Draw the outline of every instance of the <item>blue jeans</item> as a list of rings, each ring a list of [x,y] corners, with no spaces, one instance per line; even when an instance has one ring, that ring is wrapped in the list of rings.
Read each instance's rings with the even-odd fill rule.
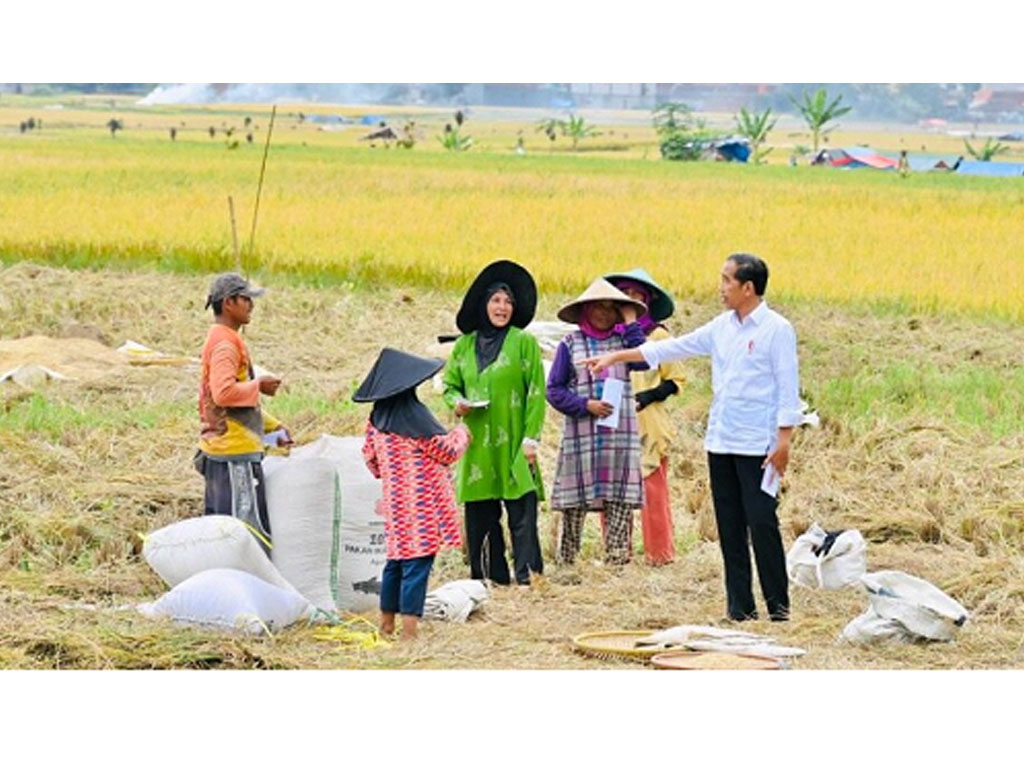
[[[381,577],[380,608],[383,613],[394,613],[410,616],[422,617],[427,589],[427,583],[435,556],[430,555],[422,557],[400,560],[387,560]]]

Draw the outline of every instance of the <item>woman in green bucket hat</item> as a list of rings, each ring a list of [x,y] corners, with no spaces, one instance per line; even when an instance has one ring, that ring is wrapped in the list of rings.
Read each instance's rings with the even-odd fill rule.
[[[667,398],[678,392],[685,379],[682,362],[663,364],[654,370],[635,370],[630,373],[641,437],[644,504],[640,515],[646,563],[653,565],[664,565],[672,562],[675,556],[673,523],[668,484],[668,453],[675,436],[665,404]],[[674,314],[674,303],[668,292],[660,286],[646,270],[638,268],[629,271],[605,275],[605,279],[629,296],[647,305],[648,313],[637,319],[649,342],[671,337],[661,322]]]

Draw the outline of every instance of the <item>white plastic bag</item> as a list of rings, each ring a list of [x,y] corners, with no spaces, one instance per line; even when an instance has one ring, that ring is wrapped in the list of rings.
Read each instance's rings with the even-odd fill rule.
[[[852,643],[866,643],[891,640],[902,642],[908,642],[913,641],[915,636],[907,630],[899,621],[882,617],[877,614],[873,607],[869,607],[865,612],[848,623],[842,633],[842,638]]]
[[[867,570],[866,553],[866,542],[858,530],[844,530],[836,536],[826,551],[828,533],[815,522],[806,532],[797,538],[786,557],[787,572],[791,580],[800,585],[812,588],[837,589],[858,583]]]
[[[333,463],[321,458],[295,458],[279,459],[275,459],[265,471],[266,497],[274,546],[271,553],[273,562],[280,572],[303,596],[325,611],[334,611],[337,588],[337,573],[340,544],[341,501],[339,480]]]
[[[861,582],[867,590],[872,608],[880,617],[897,621],[907,630],[917,636],[934,640],[949,641],[968,618],[967,611],[962,605],[929,582],[899,571],[882,571],[864,575]]]
[[[284,578],[266,555],[248,528],[242,521],[227,515],[207,515],[173,523],[149,534],[145,538],[142,554],[145,560],[169,586],[174,587],[194,575],[210,569],[227,568],[244,571],[280,588],[294,591],[294,587]]]
[[[233,569],[219,568],[203,571],[183,581],[156,601],[139,605],[138,610],[145,615],[153,617],[167,617],[178,623],[239,631],[249,634],[258,634],[281,629],[303,618],[311,619],[316,611],[314,606],[291,589],[283,589],[263,581],[247,572]]]
[[[488,589],[484,581],[468,579],[449,582],[426,595],[424,607],[424,618],[428,619],[449,621],[461,623],[466,621],[471,613],[490,598]]]

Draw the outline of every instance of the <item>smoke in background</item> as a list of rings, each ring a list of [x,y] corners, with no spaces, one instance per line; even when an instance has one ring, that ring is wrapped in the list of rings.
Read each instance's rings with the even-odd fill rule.
[[[225,84],[194,83],[188,84],[160,85],[137,103],[141,105],[166,105],[185,104],[317,102],[359,104],[401,101],[410,91],[410,84],[359,84],[355,83],[325,84],[281,83],[267,84],[255,83]],[[432,95],[423,92],[447,87],[439,85],[418,88],[419,96]]]

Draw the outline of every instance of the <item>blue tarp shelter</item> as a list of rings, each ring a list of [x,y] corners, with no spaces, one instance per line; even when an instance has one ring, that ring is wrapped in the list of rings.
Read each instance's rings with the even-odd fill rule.
[[[912,155],[908,154],[907,158],[910,170],[914,172],[923,172],[937,170],[951,170],[957,161],[958,156],[954,155],[930,155],[926,154]]]
[[[713,143],[715,150],[725,159],[730,161],[747,162],[751,153],[751,148],[749,142],[745,139],[728,139]]]
[[[972,161],[962,161],[956,173],[967,175],[974,175],[996,177],[1024,177],[1024,163],[1015,163]]]

